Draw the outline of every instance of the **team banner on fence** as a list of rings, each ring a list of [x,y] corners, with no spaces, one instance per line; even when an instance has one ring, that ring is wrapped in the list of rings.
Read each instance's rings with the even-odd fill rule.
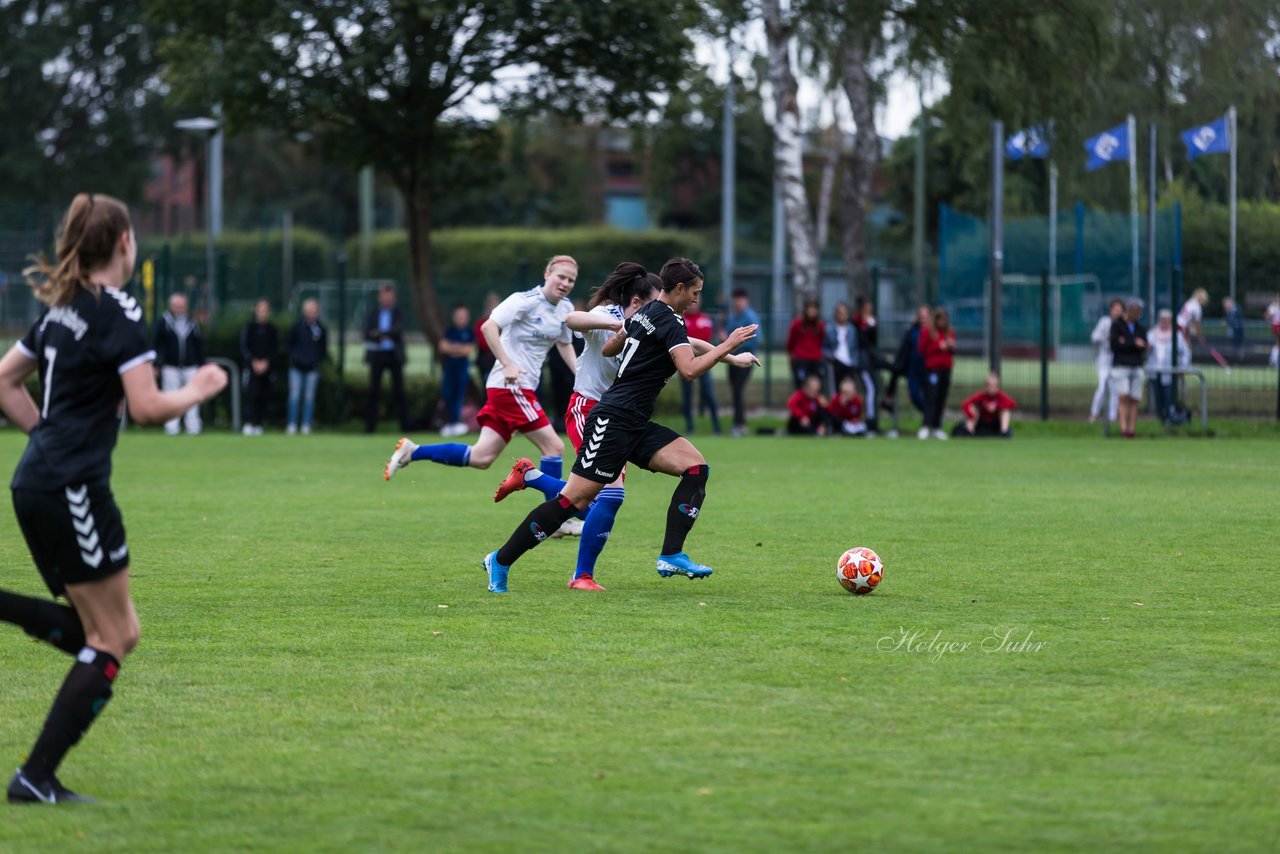
[[[1036,127],[1021,130],[1009,137],[1006,143],[1006,155],[1010,160],[1035,159],[1043,159],[1049,157],[1050,147],[1041,127]]]
[[[1187,148],[1187,156],[1189,160],[1208,154],[1229,153],[1230,145],[1228,122],[1228,117],[1224,116],[1214,121],[1182,132],[1181,137]]]
[[[1133,142],[1130,138],[1129,123],[1123,123],[1086,140],[1084,146],[1088,156],[1086,166],[1089,171],[1094,171],[1112,162],[1128,161]]]

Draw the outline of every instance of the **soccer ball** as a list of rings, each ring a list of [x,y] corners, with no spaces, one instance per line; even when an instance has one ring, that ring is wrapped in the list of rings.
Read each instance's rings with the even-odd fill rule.
[[[884,569],[881,559],[873,550],[863,547],[854,547],[841,554],[837,564],[837,578],[842,587],[856,595],[863,595],[871,593],[883,579]]]

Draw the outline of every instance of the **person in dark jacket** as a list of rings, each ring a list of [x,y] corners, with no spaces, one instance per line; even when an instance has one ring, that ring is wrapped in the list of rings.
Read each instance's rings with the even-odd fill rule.
[[[1132,299],[1127,303],[1125,315],[1112,323],[1110,331],[1110,345],[1112,353],[1111,383],[1118,397],[1117,413],[1122,437],[1133,438],[1135,434],[1137,408],[1141,400],[1145,382],[1143,366],[1147,356],[1147,328],[1139,321],[1144,306],[1140,300]]]
[[[852,321],[859,331],[860,361],[860,371],[863,390],[867,431],[867,436],[875,436],[879,430],[878,420],[880,405],[880,370],[892,367],[880,354],[878,347],[878,322],[875,316],[873,303],[867,298],[860,295],[855,300]]]
[[[259,299],[254,304],[253,317],[242,329],[240,343],[242,359],[247,366],[243,373],[245,396],[244,435],[261,435],[270,389],[272,364],[279,351],[278,334],[270,319],[271,307],[269,300]]]
[[[891,408],[890,404],[894,401],[899,380],[905,377],[907,381],[908,393],[913,405],[924,415],[926,407],[924,392],[924,376],[925,372],[923,356],[919,350],[919,338],[922,329],[927,328],[931,322],[931,311],[929,305],[922,305],[917,308],[915,323],[904,332],[893,363],[891,378],[885,395],[884,408]]]
[[[289,358],[288,385],[287,434],[292,435],[297,432],[299,423],[299,405],[301,402],[301,432],[305,435],[311,433],[320,365],[327,357],[327,330],[319,318],[320,309],[317,299],[308,299],[303,302],[301,316],[289,330],[286,342]]]
[[[406,361],[403,333],[404,318],[402,310],[396,305],[396,291],[392,284],[384,284],[378,291],[378,306],[369,311],[364,328],[365,358],[370,368],[369,407],[367,412],[365,433],[374,433],[378,418],[382,377],[384,372],[390,371],[392,400],[402,430],[409,431],[403,384],[403,367]]]
[[[159,369],[162,390],[173,393],[191,381],[197,370],[206,361],[200,327],[189,315],[187,296],[179,291],[170,296],[168,310],[156,322],[153,334],[153,345],[156,352],[156,365]],[[203,429],[198,405],[194,405],[181,417],[164,422],[165,434],[177,436],[181,419],[189,434],[198,435]]]

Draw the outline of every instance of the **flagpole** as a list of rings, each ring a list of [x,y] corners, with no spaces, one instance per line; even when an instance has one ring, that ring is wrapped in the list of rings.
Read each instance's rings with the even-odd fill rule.
[[[1156,300],[1156,179],[1157,137],[1157,125],[1152,121],[1149,125],[1149,148],[1148,203],[1147,222],[1148,226],[1147,243],[1147,255],[1148,269],[1147,273],[1148,291],[1148,299],[1154,316]],[[1171,310],[1177,311],[1178,306],[1171,306]]]
[[[1129,114],[1127,118],[1127,124],[1130,182],[1131,232],[1131,273],[1133,296],[1138,297],[1140,292],[1139,277],[1139,249],[1138,244],[1139,238],[1136,146],[1136,121],[1133,115]],[[1150,305],[1147,314],[1148,319],[1153,318]]]
[[[1051,158],[1048,162],[1049,180],[1049,247],[1048,268],[1050,281],[1053,286],[1054,314],[1054,343],[1055,353],[1060,347],[1060,289],[1056,288],[1057,266],[1057,221],[1058,199],[1058,171],[1055,163]]]
[[[1235,106],[1230,106],[1228,112],[1229,156],[1230,160],[1229,203],[1229,225],[1230,237],[1229,260],[1229,294],[1234,302],[1236,295],[1236,270],[1237,206],[1237,114]]]

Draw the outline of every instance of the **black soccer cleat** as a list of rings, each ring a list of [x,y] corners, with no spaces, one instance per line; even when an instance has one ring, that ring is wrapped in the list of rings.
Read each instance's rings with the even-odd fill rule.
[[[7,790],[7,801],[13,804],[27,804],[96,803],[95,799],[80,795],[68,789],[54,776],[48,781],[37,783],[30,780],[19,769],[10,781]]]

